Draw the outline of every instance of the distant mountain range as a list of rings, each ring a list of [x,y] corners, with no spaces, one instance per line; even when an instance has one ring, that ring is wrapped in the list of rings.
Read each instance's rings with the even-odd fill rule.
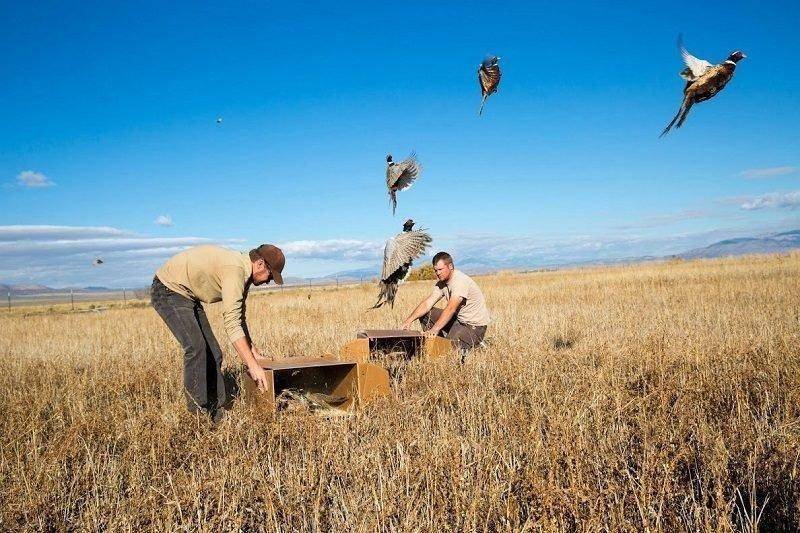
[[[9,293],[20,296],[53,293],[62,293],[72,291],[76,293],[110,292],[121,291],[121,289],[115,289],[104,287],[91,286],[85,287],[52,288],[44,285],[36,284],[0,284],[0,297]]]
[[[331,280],[350,281],[370,280],[371,279],[376,278],[380,275],[381,265],[374,265],[376,266],[366,268],[341,271],[318,278],[312,278],[313,281]]]
[[[709,258],[753,254],[783,253],[800,248],[800,229],[759,237],[727,239],[702,248],[696,249],[677,255],[686,259]]]
[[[659,260],[678,257],[686,259],[713,258],[753,254],[783,253],[800,248],[800,229],[763,236],[726,239],[701,248],[666,257],[644,256],[613,260],[595,260],[578,263],[555,265],[520,264],[519,262],[501,262],[472,257],[468,257],[459,261],[458,267],[471,274],[487,273],[505,269],[521,270],[527,268],[554,267],[564,267],[595,264],[632,263]],[[379,277],[380,265],[366,268],[342,271],[325,276],[313,278],[286,277],[284,281],[286,285],[321,284],[328,284],[336,282],[371,281]],[[36,284],[0,284],[0,296],[4,296],[9,292],[13,295],[31,295],[51,293],[63,293],[73,289],[76,293],[107,292],[121,290],[102,287],[62,288],[58,289]]]

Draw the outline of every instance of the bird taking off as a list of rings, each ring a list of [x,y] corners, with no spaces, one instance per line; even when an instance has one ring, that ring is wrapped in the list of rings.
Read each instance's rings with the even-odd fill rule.
[[[95,258],[92,262],[92,265],[95,266],[99,266],[103,264],[104,264],[104,262],[103,260],[99,258]]]
[[[488,96],[496,92],[500,83],[501,75],[499,64],[499,57],[493,56],[489,56],[479,65],[478,72],[478,79],[482,94],[482,98],[479,110],[481,116],[483,108]]]
[[[393,307],[394,301],[398,288],[399,282],[405,279],[414,260],[424,253],[433,240],[425,230],[412,230],[415,222],[410,219],[404,223],[402,232],[387,241],[385,246],[380,285],[380,291],[378,299],[372,309],[376,309],[387,303]]]
[[[683,102],[678,112],[660,135],[661,138],[668,133],[672,127],[680,128],[686,119],[693,104],[710,99],[723,89],[733,76],[737,63],[746,57],[744,53],[738,50],[731,53],[725,61],[717,65],[713,65],[705,60],[699,59],[688,52],[683,44],[682,35],[678,36],[678,47],[686,67],[679,75],[686,80]]]
[[[413,151],[408,158],[400,162],[394,162],[391,154],[387,155],[386,183],[394,216],[397,203],[396,192],[407,189],[411,186],[421,173],[422,167],[417,160],[416,155]]]

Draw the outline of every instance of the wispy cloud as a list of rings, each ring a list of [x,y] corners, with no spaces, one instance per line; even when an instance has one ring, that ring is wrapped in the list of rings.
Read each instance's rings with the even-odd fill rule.
[[[120,286],[142,286],[150,279],[157,268],[170,256],[191,246],[203,244],[216,244],[238,248],[244,242],[234,239],[215,239],[191,236],[165,238],[140,235],[117,228],[101,226],[89,227],[44,225],[38,226],[0,226],[0,280],[12,283],[34,282],[54,286],[81,284]],[[92,268],[91,263],[96,256],[104,260],[103,269]]]
[[[49,241],[63,239],[82,239],[112,237],[121,237],[132,236],[132,233],[112,227],[102,226],[69,226],[47,225],[9,225],[0,227],[0,241],[33,241],[42,240]]]
[[[170,215],[161,215],[156,218],[155,223],[155,224],[160,226],[169,227],[173,226],[173,221]]]
[[[778,222],[758,225],[748,224],[703,231],[682,232],[659,236],[619,234],[613,235],[545,235],[537,236],[481,235],[473,234],[441,239],[443,249],[452,252],[457,264],[472,265],[473,269],[480,269],[483,265],[504,268],[550,266],[599,261],[612,261],[648,257],[662,257],[705,246],[721,240],[737,237],[750,236],[798,228],[800,221],[795,216]]]
[[[42,173],[30,170],[26,170],[19,173],[16,178],[16,184],[21,187],[32,188],[43,188],[55,185],[55,183]]]
[[[244,250],[245,243],[240,240],[188,236],[167,238],[142,235],[111,227],[31,226],[0,226],[0,282],[19,283],[40,283],[51,286],[94,285],[140,287],[148,283],[156,269],[169,257],[191,246],[211,243]],[[658,236],[630,231],[593,234],[545,234],[533,235],[477,234],[440,235],[432,251],[445,250],[453,253],[457,264],[474,271],[502,268],[521,268],[631,259],[647,256],[665,256],[708,245],[719,240],[798,228],[800,221],[795,215],[776,223],[753,225],[751,216],[745,215],[749,223],[707,231],[674,233]],[[380,264],[384,243],[371,240],[342,238],[322,240],[296,240],[279,244],[286,254],[293,275],[309,275],[309,269],[317,269],[316,276],[343,269]],[[96,256],[104,259],[103,268],[92,268],[91,263]],[[690,211],[681,216],[694,216]]]
[[[800,191],[794,191],[782,193],[770,193],[760,196],[745,199],[741,205],[741,209],[749,211],[772,208],[787,209],[795,209],[800,207]]]
[[[305,240],[291,241],[279,245],[288,258],[334,260],[363,261],[370,261],[380,257],[383,251],[383,243],[352,239],[332,239],[328,240]]]
[[[637,222],[615,226],[614,229],[638,229],[651,228],[669,225],[688,220],[712,217],[713,213],[707,210],[683,210],[675,213],[661,214],[648,216]]]
[[[178,246],[191,246],[210,243],[211,239],[195,237],[162,238],[142,237],[126,238],[82,239],[71,239],[44,241],[22,241],[0,242],[0,258],[10,255],[15,256],[40,252],[44,254],[61,255],[72,255],[87,252],[97,253],[138,250],[144,249],[148,250],[168,248]]]
[[[798,171],[798,167],[792,166],[780,166],[778,167],[770,167],[749,169],[741,172],[740,176],[747,179],[760,179],[792,174]]]

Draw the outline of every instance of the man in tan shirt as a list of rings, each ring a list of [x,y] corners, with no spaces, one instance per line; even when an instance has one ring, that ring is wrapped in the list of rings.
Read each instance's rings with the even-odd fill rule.
[[[455,268],[452,257],[446,252],[439,252],[433,258],[434,269],[438,280],[431,292],[412,312],[401,325],[402,329],[409,329],[414,321],[419,319],[426,333],[445,337],[458,343],[462,351],[467,351],[480,344],[485,335],[490,318],[483,294],[472,278]],[[444,309],[435,308],[434,305],[444,297],[447,303]]]
[[[205,245],[188,249],[172,257],[156,273],[151,290],[152,305],[180,343],[184,351],[184,386],[190,411],[208,414],[215,422],[222,418],[222,406],[226,400],[225,384],[221,370],[222,352],[210,326],[202,304],[222,301],[224,326],[229,340],[246,366],[250,375],[262,389],[266,386],[266,374],[254,359],[262,356],[252,343],[245,319],[245,301],[251,284],[261,285],[273,280],[278,284],[283,284],[282,271],[285,265],[285,257],[280,249],[265,243],[246,254],[217,246]]]

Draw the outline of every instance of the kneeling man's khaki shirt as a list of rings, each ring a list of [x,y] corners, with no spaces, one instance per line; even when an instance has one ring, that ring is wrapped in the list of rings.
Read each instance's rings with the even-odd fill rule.
[[[433,287],[431,294],[438,302],[442,297],[449,301],[452,296],[460,296],[464,300],[457,311],[457,320],[463,324],[471,326],[487,326],[490,321],[490,315],[483,294],[473,279],[459,270],[454,270],[449,281],[445,283],[440,281]]]

